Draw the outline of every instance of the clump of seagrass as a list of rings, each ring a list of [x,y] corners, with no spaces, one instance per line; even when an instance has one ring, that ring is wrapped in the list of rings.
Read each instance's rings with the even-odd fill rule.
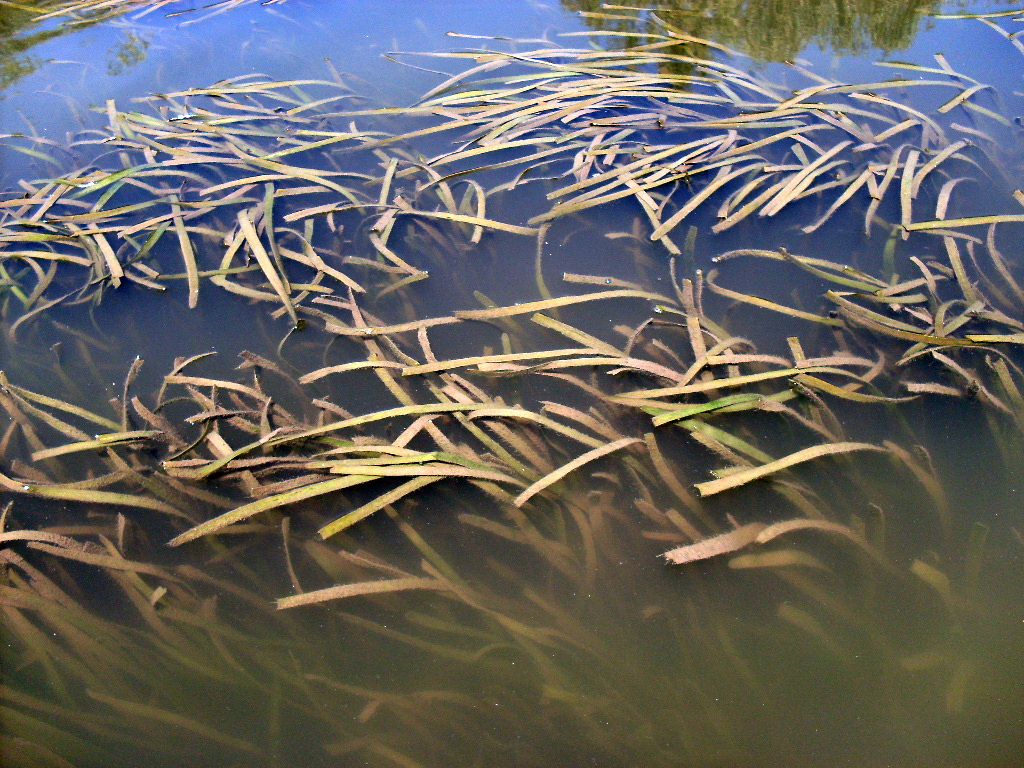
[[[133,725],[119,743],[184,756],[197,743],[227,756],[275,752],[300,719],[307,742],[337,754],[393,755],[435,766],[457,758],[457,744],[491,731],[472,675],[487,674],[500,693],[502,726],[534,734],[538,757],[571,734],[602,754],[625,759],[638,753],[667,766],[688,750],[734,757],[757,755],[756,713],[770,686],[745,638],[803,639],[840,665],[883,663],[887,675],[911,679],[925,669],[949,691],[939,706],[952,715],[964,708],[974,660],[937,631],[910,648],[886,629],[884,601],[864,607],[864,594],[899,593],[902,620],[909,604],[950,606],[958,633],[984,565],[987,528],[975,525],[965,560],[941,480],[928,460],[896,443],[866,444],[849,435],[826,401],[834,397],[856,408],[883,407],[892,375],[881,345],[875,359],[791,343],[791,360],[757,353],[745,340],[729,336],[701,309],[702,283],[683,281],[677,298],[661,297],[662,316],[680,315],[682,323],[657,319],[602,340],[570,324],[579,304],[636,302],[635,289],[616,287],[555,303],[562,320],[522,305],[479,310],[474,319],[506,320],[526,314],[545,333],[575,345],[545,353],[504,353],[445,360],[431,356],[427,327],[372,332],[364,365],[329,366],[294,379],[275,361],[246,354],[243,377],[204,377],[205,356],[180,360],[154,396],[131,396],[141,363],[132,366],[120,400],[101,413],[2,380],[0,402],[12,419],[3,439],[6,455],[31,454],[0,474],[0,484],[27,504],[56,499],[94,512],[93,521],[20,529],[9,504],[1,537],[8,569],[4,608],[22,653],[42,653],[55,700],[4,689],[22,719],[44,710],[61,728],[60,738],[41,744],[23,719],[15,732],[37,752],[98,759],[85,737],[126,721]],[[644,538],[677,545],[665,555],[677,564],[727,555],[732,569],[775,576],[791,596],[756,634],[691,594],[652,593],[640,604],[612,563],[652,554]],[[468,673],[394,691],[351,681],[364,646],[378,656],[382,641],[461,665]],[[114,582],[151,629],[143,634],[99,618],[37,565],[65,561],[99,570]],[[245,723],[215,725],[218,712],[184,705],[161,681],[170,648],[199,684],[236,687],[255,702]],[[864,517],[831,503],[836,498],[880,499],[877,477],[894,473],[919,486],[935,535],[921,541],[919,526],[887,516],[880,506]],[[322,380],[357,376],[368,368],[379,375],[382,394],[400,403],[359,415],[311,393]],[[777,517],[730,526],[704,498],[768,477]],[[493,391],[497,373],[544,379],[588,397],[589,406],[513,404]],[[153,513],[206,568],[148,563],[132,536]],[[641,612],[650,631],[684,639],[670,665],[644,669],[625,662],[637,636],[621,634],[623,620],[639,621]],[[434,530],[439,512],[511,549],[511,561],[482,552],[479,564],[455,553],[473,540]],[[304,653],[310,642],[301,612],[318,610],[317,624],[346,632],[346,653]],[[279,540],[282,579],[253,575],[247,553],[253,541]],[[750,422],[760,415],[799,433],[808,446],[777,458],[771,435]],[[387,514],[386,528],[402,536],[410,553],[396,558],[394,537],[356,536],[370,514]],[[109,677],[88,672],[97,649],[69,628],[97,633],[117,640],[102,658]],[[858,567],[840,579],[820,553],[823,546],[847,549]],[[706,451],[724,464],[716,479],[686,486],[700,479],[692,453]],[[751,694],[720,705],[701,689],[712,679]],[[1006,399],[1022,385],[1018,369],[984,383]],[[263,645],[234,630],[237,622],[265,628],[276,641]],[[600,391],[578,369],[619,371]],[[694,450],[666,452],[669,431],[688,435]],[[511,747],[503,738],[487,736],[479,748],[495,756]],[[654,723],[634,704],[654,700],[665,719]],[[843,460],[842,474],[807,471],[809,465]],[[96,706],[75,716],[79,683]],[[636,390],[634,376],[669,384],[659,390]],[[374,617],[338,605],[372,600]],[[57,635],[39,650],[33,643],[50,626]],[[876,457],[869,463],[844,460],[856,450]],[[599,611],[578,593],[600,594]],[[440,492],[444,504],[415,502]],[[637,423],[633,409],[646,410],[651,420]],[[188,737],[167,741],[168,726]]]
[[[963,174],[994,165],[943,116],[962,108],[988,120],[983,90],[943,65],[932,82],[817,83],[790,95],[731,64],[700,58],[687,76],[660,73],[682,36],[667,29],[664,44],[609,52],[563,49],[452,54],[477,63],[400,114],[424,119],[422,130],[401,134],[338,82],[237,82],[152,99],[148,112],[109,111],[109,133],[84,135],[82,145],[118,151],[1,203],[0,238],[8,345],[52,307],[114,299],[129,284],[159,293],[180,282],[193,306],[208,284],[269,306],[320,343],[345,345],[341,362],[292,374],[286,356],[244,355],[239,374],[209,373],[210,354],[180,358],[155,392],[137,391],[142,361],[132,365],[114,403],[99,407],[0,375],[2,490],[2,607],[21,661],[3,687],[17,746],[38,757],[110,762],[95,736],[183,762],[196,743],[234,760],[281,755],[290,733],[331,754],[419,765],[456,765],[467,743],[486,761],[546,762],[546,747],[584,744],[611,763],[678,764],[682,754],[747,764],[779,729],[771,694],[786,689],[761,666],[763,644],[800,642],[853,676],[864,665],[909,691],[923,671],[941,695],[930,704],[944,718],[968,710],[976,653],[964,642],[990,542],[985,524],[964,526],[921,439],[897,419],[883,441],[842,416],[932,397],[972,397],[982,407],[1009,478],[1021,474],[1023,293],[1001,243],[1016,241],[1018,213],[950,217]],[[889,245],[877,274],[779,248],[722,252],[711,272],[680,271],[687,254],[670,236],[681,222],[698,219],[718,195],[717,230],[818,205],[811,231],[848,206],[865,204],[864,228],[888,229]],[[634,199],[651,239],[669,251],[668,279],[658,283],[576,272],[545,282],[542,245],[552,226],[609,202]],[[481,248],[504,234],[536,238],[537,294],[506,305],[457,293],[448,313],[425,317],[411,288],[437,259]],[[640,595],[617,565],[664,552],[676,564],[721,560],[778,586],[778,608],[764,621],[737,619],[702,580]],[[812,279],[813,302],[751,295],[726,286],[741,258]],[[443,674],[391,687],[357,677],[385,644],[443,662]],[[806,324],[778,354],[759,353],[727,310],[740,305]],[[537,175],[556,180],[551,207],[526,224],[493,217],[494,204]],[[108,581],[145,629],[97,617],[81,584],[83,569]],[[911,641],[882,619],[911,606],[945,618]],[[247,717],[224,722],[214,700],[194,701],[204,685],[243,691]],[[904,88],[951,91],[930,115],[881,92]],[[636,631],[669,645],[665,663],[634,664]],[[904,516],[890,513],[891,478],[916,493]],[[757,492],[742,520],[723,515],[723,497]],[[593,307],[643,320],[595,327],[586,314]],[[158,536],[190,563],[164,562],[144,545]],[[415,148],[429,137],[454,137],[455,144],[424,158]],[[439,335],[463,331],[456,356],[435,353]],[[885,702],[886,714],[922,708],[911,696]],[[278,558],[250,557],[251,548],[271,540]],[[545,393],[540,401],[506,385],[510,380]],[[749,694],[720,700],[713,686]],[[238,626],[267,631],[255,644]]]
[[[525,52],[473,51],[433,55],[474,63],[405,109],[371,109],[339,79],[268,82],[246,79],[150,98],[148,112],[122,112],[110,103],[108,130],[83,134],[74,147],[81,153],[99,154],[92,163],[1,202],[0,240],[3,275],[21,306],[9,308],[12,329],[57,304],[94,301],[126,281],[159,293],[178,280],[187,282],[189,306],[195,306],[203,280],[249,299],[274,303],[294,321],[316,318],[330,328],[339,326],[329,307],[368,288],[354,270],[368,270],[372,291],[397,291],[428,276],[428,265],[401,246],[411,227],[435,239],[440,224],[463,230],[470,246],[480,243],[485,232],[536,236],[539,227],[616,201],[633,200],[650,224],[650,238],[676,256],[682,252],[671,235],[688,218],[721,232],[751,218],[766,219],[813,207],[821,212],[802,231],[813,233],[840,211],[863,205],[865,231],[880,226],[905,239],[913,232],[939,233],[1024,220],[1024,214],[998,212],[952,218],[965,178],[980,172],[996,179],[1007,164],[1000,155],[1013,139],[999,135],[1007,118],[978,103],[989,90],[944,63],[925,80],[908,77],[858,84],[821,81],[791,92],[718,58],[694,59],[670,51],[687,36],[667,28],[660,43],[622,50],[546,48]],[[488,209],[534,179],[554,180],[560,185],[546,194],[550,207],[525,225],[489,218]],[[373,259],[344,253],[335,237],[344,224],[372,249]],[[948,119],[961,109],[994,126],[991,135]],[[693,67],[691,75],[666,74],[657,67],[681,59]],[[931,115],[918,108],[915,94],[943,95]],[[423,129],[396,133],[396,118],[423,120]],[[424,157],[422,148],[448,140],[443,150]],[[712,197],[720,201],[709,218]]]

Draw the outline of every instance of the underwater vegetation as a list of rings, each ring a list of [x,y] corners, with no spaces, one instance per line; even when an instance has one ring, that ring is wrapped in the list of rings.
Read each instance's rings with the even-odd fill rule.
[[[103,124],[64,145],[32,135],[4,136],[5,146],[35,158],[42,172],[0,198],[0,409],[0,530],[6,678],[1,689],[4,764],[38,766],[149,764],[274,765],[681,765],[766,764],[782,753],[795,765],[846,764],[856,748],[873,764],[925,765],[969,755],[998,766],[1020,731],[1019,673],[990,645],[1019,648],[1020,503],[1001,517],[971,514],[962,492],[932,415],[975,432],[985,484],[1008,488],[1024,474],[1024,292],[1020,268],[1020,133],[995,92],[936,55],[934,66],[880,62],[884,75],[868,83],[839,83],[793,62],[776,83],[747,66],[741,56],[651,16],[642,44],[604,50],[588,45],[605,32],[575,34],[582,47],[452,37],[486,47],[415,58],[460,69],[409,107],[379,107],[338,74],[285,82],[253,76],[102,107]],[[113,374],[98,316],[123,302],[176,302],[185,313],[227,299],[245,303],[251,343],[236,362],[212,351],[178,356],[173,327],[159,340],[177,359],[159,372],[139,357]],[[878,248],[852,265],[777,244],[733,243],[700,268],[698,250],[711,235],[759,232],[781,220],[807,238],[865,237]],[[625,266],[614,274],[562,271],[555,246],[596,230]],[[858,712],[837,736],[830,710]],[[513,274],[531,293],[509,296]]]

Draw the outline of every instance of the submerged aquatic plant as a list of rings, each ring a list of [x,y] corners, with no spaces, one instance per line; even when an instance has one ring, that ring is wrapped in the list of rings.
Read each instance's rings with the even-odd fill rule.
[[[761,712],[799,687],[762,660],[795,643],[874,719],[864,731],[929,706],[929,719],[961,717],[985,668],[979,636],[999,621],[975,608],[975,596],[1008,537],[964,516],[908,412],[922,401],[962,397],[985,414],[1006,478],[1021,474],[1023,293],[1002,245],[1022,215],[960,210],[961,173],[999,173],[978,130],[943,123],[950,112],[966,109],[1001,126],[1002,115],[977,103],[986,90],[940,62],[933,81],[817,82],[792,94],[719,59],[689,60],[693,75],[663,74],[684,36],[666,26],[663,41],[616,52],[553,48],[447,55],[475,62],[406,110],[372,109],[337,81],[240,81],[149,99],[138,113],[107,105],[107,130],[82,136],[77,149],[100,153],[86,165],[0,202],[5,345],[24,365],[0,378],[4,497],[2,606],[18,659],[4,683],[6,745],[36,764],[111,762],[95,737],[171,766],[202,748],[225,762],[301,764],[322,752],[405,766],[469,763],[579,761],[579,746],[611,763],[707,764],[756,760],[779,733]],[[162,292],[177,284],[193,308],[212,286],[273,309],[311,363],[295,371],[284,340],[273,357],[247,352],[235,374],[208,353],[181,358],[147,391],[138,359],[103,408],[32,382],[31,342],[56,307],[116,302],[127,289]],[[672,239],[682,222],[714,220],[717,233],[751,219],[812,214],[808,234],[861,202],[857,226],[889,234],[873,272],[779,248],[720,252],[708,274],[693,268],[696,228],[680,246]],[[632,278],[565,272],[557,284],[545,270],[545,240],[589,210],[632,200],[637,225],[610,233],[609,243],[656,243],[668,252],[667,281],[648,280],[640,257]],[[530,238],[537,296],[502,304],[455,276],[441,313],[425,312],[415,291],[446,258],[487,257],[503,237]],[[741,259],[804,277],[799,296],[765,298],[726,286]],[[800,328],[768,353],[756,349],[745,310],[773,312]],[[755,576],[767,591],[759,610],[740,616],[714,597]],[[549,185],[532,222],[506,221],[503,200]],[[931,113],[878,91],[949,90]],[[368,673],[382,647],[407,649],[396,672]],[[659,580],[639,579],[658,551],[681,568]],[[90,585],[99,580],[117,594],[120,615],[93,603]],[[196,703],[195,690],[229,691],[248,708],[230,717],[216,694]],[[881,436],[859,423],[866,410],[885,409],[893,425]],[[655,658],[635,659],[636,632],[649,639]],[[82,360],[103,342],[78,332]],[[309,736],[309,753],[296,754],[294,732]],[[916,489],[910,502],[891,496],[894,485]],[[58,378],[85,389],[57,358]],[[90,383],[108,390],[106,371],[93,370]],[[727,497],[751,499],[750,510],[725,505]],[[593,308],[622,322],[595,324]],[[913,615],[912,631],[888,618]]]
[[[652,66],[681,57],[669,51],[687,36],[667,27],[662,41],[621,51],[547,48],[521,53],[479,51],[434,55],[475,62],[407,109],[366,109],[342,81],[234,82],[149,99],[155,113],[121,112],[107,104],[108,128],[81,136],[77,148],[103,152],[95,163],[43,184],[26,184],[23,197],[5,200],[0,228],[8,269],[23,265],[7,277],[26,317],[53,305],[95,298],[125,281],[163,291],[167,280],[186,280],[190,306],[195,306],[202,278],[230,292],[277,303],[297,322],[300,313],[338,327],[322,306],[335,291],[366,291],[351,267],[376,268],[395,291],[426,276],[427,266],[391,242],[392,232],[418,228],[432,237],[441,224],[464,228],[478,244],[485,231],[535,236],[539,226],[631,199],[650,221],[651,237],[673,255],[683,254],[672,234],[689,218],[720,233],[752,218],[772,218],[793,207],[820,209],[802,230],[810,234],[855,205],[864,205],[864,231],[880,226],[900,239],[922,231],[955,243],[975,242],[962,229],[1024,220],[1022,213],[957,212],[967,176],[982,171],[998,184],[1005,169],[1006,118],[980,103],[990,90],[942,61],[926,75],[857,84],[817,80],[793,66],[810,84],[790,92],[721,59],[692,60],[693,75],[661,74]],[[551,205],[524,226],[490,217],[487,209],[533,180],[568,180],[545,194]],[[377,259],[340,255],[329,239],[344,223],[360,228]],[[405,147],[449,136],[457,143],[427,158]],[[947,119],[960,110],[991,124],[991,133]],[[399,118],[426,120],[426,127],[397,134],[388,128]],[[930,115],[910,97],[917,91],[938,104]],[[711,197],[722,199],[713,218],[705,214]],[[503,170],[514,172],[510,180],[495,183]]]

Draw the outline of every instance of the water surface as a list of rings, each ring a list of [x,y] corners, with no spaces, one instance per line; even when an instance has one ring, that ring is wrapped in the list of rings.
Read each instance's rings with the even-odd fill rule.
[[[8,765],[181,765],[1012,766],[1022,754],[1021,410],[994,365],[1019,384],[1019,342],[999,346],[1000,354],[956,357],[968,376],[932,357],[895,364],[911,342],[830,324],[829,282],[782,259],[718,256],[742,248],[813,257],[897,282],[920,274],[913,256],[947,287],[959,285],[941,237],[885,229],[902,215],[899,195],[885,196],[870,234],[864,232],[865,201],[842,209],[813,234],[801,229],[825,213],[834,191],[715,233],[722,196],[712,196],[671,235],[682,251],[674,261],[635,199],[629,197],[556,220],[540,237],[488,230],[475,243],[470,225],[400,216],[388,245],[426,278],[406,283],[371,244],[378,212],[342,211],[288,221],[289,213],[335,200],[322,192],[273,200],[281,247],[298,251],[309,220],[311,249],[368,290],[354,304],[384,326],[631,285],[669,300],[631,297],[544,310],[598,342],[572,340],[523,316],[431,327],[428,352],[412,332],[389,343],[324,329],[323,313],[360,327],[336,282],[297,332],[286,311],[206,281],[191,296],[180,243],[169,228],[145,261],[166,291],[125,279],[23,319],[16,281],[32,277],[12,255],[28,247],[9,222],[0,246],[5,269],[0,364],[7,381],[0,463],[7,528],[88,540],[91,563],[12,538],[5,542],[3,764]],[[336,83],[268,89],[303,103],[344,90],[341,103],[311,109],[307,130],[421,131],[449,115],[337,115],[408,104],[472,62],[413,53],[655,45],[667,26],[685,36],[677,60],[638,67],[670,76],[701,75],[719,61],[786,91],[827,80],[842,83],[948,77],[940,60],[979,83],[978,110],[938,110],[955,91],[903,88],[897,100],[984,145],[954,169],[966,177],[951,203],[950,217],[1018,212],[1023,88],[1019,48],[1017,15],[942,19],[942,13],[996,13],[1014,6],[876,2],[847,5],[697,2],[641,11],[589,3],[324,3],[141,4],[123,13],[35,21],[28,11],[1,6],[0,183],[9,202],[61,175],[97,177],[147,158],[108,146],[108,110],[146,114],[186,147],[189,121],[218,106],[217,95],[175,94],[237,82],[319,80]],[[910,402],[853,402],[804,392],[795,409],[811,426],[764,407],[699,417],[745,443],[697,442],[680,423],[652,428],[651,414],[602,399],[666,384],[637,368],[610,377],[603,368],[456,371],[461,378],[399,376],[390,388],[373,363],[409,364],[604,343],[681,372],[695,359],[673,287],[685,277],[703,286],[700,317],[747,342],[734,348],[792,359],[794,337],[809,356],[844,353],[882,360],[874,398],[906,396],[905,381],[944,385]],[[524,464],[534,479],[617,437],[654,440],[631,445],[583,466],[521,506],[485,485],[449,479],[423,488],[323,541],[316,531],[407,480],[396,476],[257,514],[220,534],[166,547],[187,528],[245,503],[323,478],[305,464],[317,450],[395,445],[415,419],[404,415],[337,433],[350,443],[274,447],[273,436],[402,405],[395,388],[419,404],[463,398],[539,410],[547,402],[587,412],[597,424],[560,417],[596,443],[509,418],[484,431],[445,415],[400,445],[420,451],[467,452],[506,472]],[[400,171],[453,148],[453,134],[422,133],[369,151],[322,149],[298,155],[323,171],[366,174],[371,197],[393,158]],[[697,501],[691,487],[732,463],[762,464],[819,443],[823,436],[895,449],[819,459],[777,477]],[[762,547],[674,566],[659,557],[665,551],[742,526],[816,517],[844,527],[850,536],[803,529]],[[132,396],[171,425],[159,440],[33,459],[32,455],[72,441],[64,421],[91,434],[115,430],[23,392],[55,398],[132,430],[151,429]],[[520,227],[546,211],[566,169],[541,163],[510,189],[488,196],[486,218]],[[971,281],[1019,332],[1020,308],[974,229],[960,242]],[[232,181],[235,167],[211,161],[204,178],[118,191],[118,204],[203,200],[202,182]],[[200,265],[213,271],[239,225],[228,203],[188,226]],[[274,600],[322,588],[412,578],[416,588],[276,611]],[[181,513],[42,496],[34,489],[50,484],[136,493]],[[201,481],[186,473],[247,443],[262,435],[267,442],[230,471]],[[517,177],[516,165],[454,176],[450,188],[472,202],[471,180],[488,189]],[[826,318],[819,324],[713,293],[704,280]],[[1011,278],[1021,281],[1020,224],[1005,222],[994,236]],[[281,135],[239,134],[260,152],[276,152],[294,137],[281,122]],[[666,217],[698,190],[683,179],[666,202]],[[281,120],[262,92],[233,102]],[[914,205],[923,220],[942,194],[937,180]],[[489,88],[534,71],[525,60],[501,70]],[[349,363],[360,369],[300,382],[311,371]],[[406,191],[444,211],[425,180]],[[116,458],[136,474],[102,486]],[[288,279],[306,284],[316,271],[289,264]],[[633,102],[593,115],[596,121],[629,115]],[[259,211],[267,179],[245,192]],[[876,150],[883,168],[900,137]],[[508,149],[487,162],[512,161],[526,150]],[[121,256],[131,241],[108,236]],[[653,124],[643,138],[665,141]]]

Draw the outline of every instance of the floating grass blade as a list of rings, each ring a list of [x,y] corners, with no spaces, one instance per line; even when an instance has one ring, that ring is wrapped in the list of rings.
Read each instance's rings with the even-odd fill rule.
[[[0,485],[14,492],[36,497],[100,505],[125,506],[148,509],[177,517],[186,517],[181,511],[161,501],[144,496],[131,494],[72,487],[56,484],[20,483],[0,473]]]
[[[534,483],[517,496],[513,503],[518,507],[523,506],[528,499],[567,476],[567,475],[588,463],[601,457],[643,441],[637,438],[624,438],[592,450],[545,476]]]
[[[290,597],[278,599],[276,603],[278,611],[306,605],[322,603],[328,601],[364,595],[390,593],[411,590],[445,590],[448,586],[434,578],[407,577],[409,578],[388,579],[336,586],[304,593]]]
[[[755,541],[758,534],[766,527],[759,523],[750,523],[728,532],[668,551],[662,555],[670,562],[676,564],[687,564],[734,552],[743,548]]]
[[[319,529],[318,534],[325,539],[360,521],[371,514],[393,503],[423,487],[438,481],[440,477],[421,476],[406,482],[391,491],[381,495],[372,501],[352,511]]]
[[[767,464],[746,470],[710,481],[696,484],[695,486],[701,496],[710,496],[748,483],[801,463],[826,456],[843,454],[855,451],[884,451],[885,449],[874,445],[862,443],[836,443],[815,446],[797,451],[787,456]]]
[[[274,290],[277,294],[292,320],[294,325],[298,325],[298,319],[288,291],[281,276],[264,248],[246,212],[240,210],[237,219],[241,230],[250,249]]]
[[[727,396],[710,402],[691,405],[683,408],[660,413],[653,417],[653,426],[658,426],[688,418],[692,416],[734,406],[746,404],[753,404],[760,400],[763,396],[756,394],[743,394]]]
[[[372,475],[355,475],[318,482],[258,500],[221,515],[191,529],[175,537],[167,543],[171,546],[177,546],[221,530],[226,527],[264,511],[317,497],[375,479]]]
[[[32,455],[33,462],[77,452],[102,449],[113,446],[141,442],[161,437],[164,433],[153,430],[136,430],[102,435],[98,435],[95,439],[75,443],[35,452]]]

